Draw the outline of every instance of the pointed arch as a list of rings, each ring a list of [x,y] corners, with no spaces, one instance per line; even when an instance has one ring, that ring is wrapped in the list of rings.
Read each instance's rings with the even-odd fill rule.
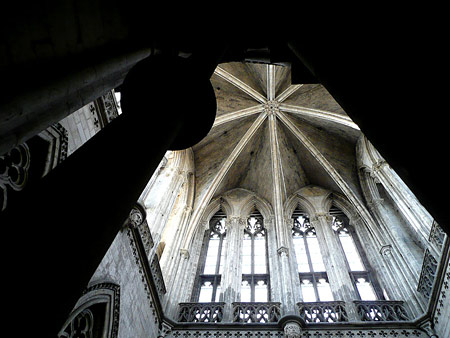
[[[274,213],[272,205],[265,199],[250,191],[246,190],[251,196],[241,207],[238,213],[244,217],[246,217],[251,214],[252,211],[256,208],[261,214],[265,220],[267,220],[273,217]]]
[[[232,207],[227,200],[220,196],[211,201],[209,205],[206,207],[201,220],[197,226],[196,225],[197,231],[200,224],[207,226],[212,217],[221,209],[224,211],[227,216],[229,216],[233,214],[233,209]]]

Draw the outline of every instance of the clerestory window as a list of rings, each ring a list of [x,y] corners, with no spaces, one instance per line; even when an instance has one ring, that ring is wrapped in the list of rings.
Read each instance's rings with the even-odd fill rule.
[[[226,214],[220,210],[211,218],[209,228],[205,234],[204,243],[201,256],[203,258],[199,268],[200,273],[198,274],[197,287],[193,295],[194,301],[203,302],[217,302],[220,300],[221,288],[221,279],[223,272],[225,248],[226,246],[226,234],[227,230],[226,225]]]
[[[263,218],[259,211],[255,210],[248,219],[244,231],[242,255],[242,271],[241,302],[266,302],[270,300],[269,287],[269,275],[267,251],[266,230],[263,224]]]
[[[293,214],[292,238],[294,246],[302,294],[304,302],[329,301],[334,301],[320,249],[315,228],[311,226],[309,218],[307,214],[297,208]]]
[[[360,299],[369,301],[370,300],[384,299],[384,296],[378,284],[372,275],[370,267],[364,252],[356,234],[353,229],[349,224],[348,219],[342,211],[335,207],[333,207],[329,210],[332,217],[332,227],[338,238],[345,256],[348,270],[354,284],[355,289]]]

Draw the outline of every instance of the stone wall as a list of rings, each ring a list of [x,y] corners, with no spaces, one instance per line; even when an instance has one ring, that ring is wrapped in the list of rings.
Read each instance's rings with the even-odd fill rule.
[[[118,333],[118,337],[126,337],[141,338],[156,337],[158,330],[158,322],[154,308],[154,305],[148,293],[148,289],[142,276],[142,271],[133,252],[130,235],[126,230],[119,232],[91,280],[89,284],[97,284],[105,281],[114,283],[120,285],[120,319]]]

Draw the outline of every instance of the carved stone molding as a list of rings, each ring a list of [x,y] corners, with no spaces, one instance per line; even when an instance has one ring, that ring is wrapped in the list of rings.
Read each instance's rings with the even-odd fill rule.
[[[59,338],[93,337],[93,332],[101,333],[101,337],[107,337],[116,338],[118,335],[120,313],[120,289],[119,285],[113,283],[105,282],[93,285],[86,289],[78,301],[74,309],[58,335]]]
[[[129,225],[133,227],[138,228],[143,222],[145,218],[144,212],[143,211],[141,207],[134,206],[129,215]]]
[[[2,202],[0,206],[0,211],[6,209],[8,194],[8,190],[11,189],[15,191],[21,191],[27,183],[28,179],[28,172],[30,165],[30,152],[26,143],[24,143],[15,147],[5,154],[0,156],[0,201]]]
[[[190,255],[189,250],[185,249],[180,249],[180,256],[185,259],[189,259],[190,257]]]
[[[380,249],[380,251],[379,251],[382,256],[389,257],[392,255],[392,247],[389,243],[388,245],[383,245]]]

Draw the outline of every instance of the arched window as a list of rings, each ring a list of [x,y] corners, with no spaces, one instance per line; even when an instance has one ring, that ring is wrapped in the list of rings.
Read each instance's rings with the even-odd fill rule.
[[[223,272],[224,260],[224,256],[226,244],[226,214],[220,210],[210,219],[210,227],[206,232],[200,260],[201,264],[199,265],[197,283],[198,286],[195,291],[192,298],[196,301],[201,302],[218,302],[220,297],[221,289],[221,277]]]
[[[330,301],[334,300],[329,283],[318,241],[314,227],[311,226],[309,218],[307,214],[297,208],[293,214],[293,221],[292,236],[295,252],[302,293],[304,302],[326,301]]]
[[[241,302],[266,302],[270,300],[269,289],[269,282],[267,250],[266,231],[263,225],[263,218],[259,211],[255,210],[248,219],[244,232],[242,258],[242,271]]]
[[[360,243],[353,229],[349,224],[348,219],[342,211],[333,206],[330,210],[330,214],[332,217],[332,227],[336,235],[337,235],[346,259],[347,266],[355,288],[361,300],[372,300],[383,299],[385,298],[378,284],[372,275],[369,263],[367,259]]]

